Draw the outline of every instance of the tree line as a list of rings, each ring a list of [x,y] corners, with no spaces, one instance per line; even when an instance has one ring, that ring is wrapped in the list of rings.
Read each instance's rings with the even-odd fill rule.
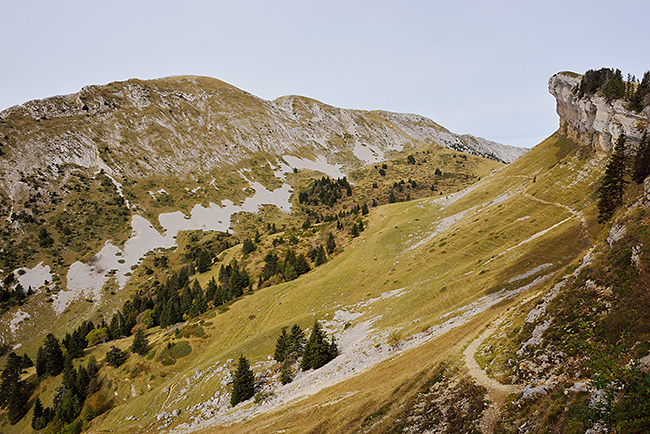
[[[650,104],[650,71],[646,71],[640,81],[633,75],[628,74],[627,81],[623,80],[623,75],[619,69],[602,68],[598,70],[587,70],[575,90],[579,98],[581,98],[599,93],[610,102],[615,100],[624,99],[627,103],[627,107],[632,111],[640,112]]]

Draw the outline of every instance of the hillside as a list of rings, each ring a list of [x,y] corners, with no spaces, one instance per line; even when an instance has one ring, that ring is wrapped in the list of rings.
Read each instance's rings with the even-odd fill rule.
[[[108,243],[85,270],[88,285],[99,276],[97,288],[81,294],[94,299],[64,305],[60,318],[91,318],[111,336],[83,350],[61,374],[36,376],[30,367],[24,379],[34,389],[26,417],[13,426],[4,421],[3,430],[27,431],[37,395],[45,408],[66,401],[71,407],[49,426],[91,432],[357,432],[584,432],[604,427],[643,433],[644,419],[630,424],[625,402],[648,400],[642,387],[616,400],[616,385],[647,384],[647,375],[625,367],[636,360],[647,363],[648,345],[645,254],[645,217],[650,187],[633,186],[626,189],[625,204],[610,223],[598,224],[599,183],[610,158],[609,150],[623,128],[630,138],[629,156],[643,147],[642,135],[633,131],[635,115],[648,119],[648,112],[631,112],[618,101],[601,103],[597,94],[575,99],[568,82],[581,82],[577,74],[561,73],[550,79],[550,91],[558,97],[559,131],[508,165],[439,146],[455,139],[424,118],[378,112],[360,113],[373,119],[359,124],[396,128],[409,142],[395,146],[394,137],[366,145],[384,160],[365,165],[360,148],[345,135],[325,152],[308,143],[231,161],[230,174],[220,174],[219,194],[240,193],[220,207],[197,201],[193,195],[177,200],[186,180],[173,184],[174,172],[158,172],[151,177],[121,153],[120,175],[106,171],[91,178],[110,195],[118,182],[127,202],[120,205],[143,213],[130,221],[135,233],[128,241]],[[308,338],[317,320],[336,349],[323,367],[301,367],[300,358],[278,363],[276,342],[283,331],[300,327]],[[320,104],[302,97],[283,97],[272,103],[289,108],[310,127],[346,117],[341,109],[313,108]],[[237,361],[243,355],[251,362],[255,396],[233,407],[230,402]],[[82,382],[85,401],[75,414],[72,393],[54,390],[62,383],[79,389],[82,365],[91,373],[94,359],[99,366],[93,380]],[[589,100],[601,110],[596,119],[608,119],[602,130],[616,133],[600,140],[583,109],[590,113]],[[144,330],[150,347],[140,355],[130,349],[138,330]],[[75,275],[51,297],[53,308],[63,305]],[[19,326],[31,334],[48,321],[34,314]],[[147,178],[146,194],[130,194],[127,179]],[[124,364],[109,365],[111,346],[127,352]],[[146,239],[151,252],[142,260],[135,239]],[[347,180],[332,181],[321,174],[337,177],[345,172]],[[40,341],[24,346],[33,355]],[[240,271],[250,277],[239,286]],[[309,267],[301,272],[301,254]],[[186,308],[174,314],[175,302]],[[158,217],[155,227],[144,219]],[[242,92],[214,82],[229,92]],[[263,206],[272,197],[276,207]]]

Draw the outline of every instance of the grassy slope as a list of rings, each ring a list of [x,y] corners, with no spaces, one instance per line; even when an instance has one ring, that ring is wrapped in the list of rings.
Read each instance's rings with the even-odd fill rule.
[[[382,206],[370,214],[370,227],[346,252],[327,264],[295,281],[265,289],[232,304],[228,311],[205,320],[212,324],[204,327],[210,336],[207,340],[195,339],[191,355],[164,369],[152,362],[150,369],[157,372],[166,371],[166,378],[139,376],[133,380],[141,392],[152,386],[151,391],[113,410],[94,425],[97,431],[110,428],[122,432],[133,432],[137,426],[151,427],[168,394],[164,389],[182,381],[185,376],[242,353],[255,362],[272,353],[275,339],[281,328],[297,322],[304,327],[311,325],[314,318],[329,318],[336,310],[395,289],[406,288],[403,296],[374,303],[358,321],[377,316],[374,333],[397,328],[407,337],[441,321],[441,315],[471,302],[485,294],[530,283],[536,277],[564,269],[588,243],[594,229],[593,183],[598,173],[597,166],[591,171],[584,170],[590,160],[580,156],[572,143],[558,136],[553,136],[517,161],[482,181],[468,193],[451,203],[428,199]],[[390,390],[417,377],[418,369],[427,367],[424,361],[437,359],[440,348],[449,349],[464,335],[476,329],[468,325],[412,351],[403,357],[385,362],[362,376],[337,385],[294,405],[295,411],[267,414],[249,423],[270,419],[275,426],[292,426],[292,432],[308,432],[301,410],[313,415],[313,427],[325,420],[347,420],[344,431],[349,431],[366,416],[378,409]],[[408,251],[418,238],[426,238],[442,219],[465,212],[463,217],[419,247]],[[210,394],[216,385],[208,382],[192,389],[178,407],[184,408]],[[334,402],[324,410],[309,410],[310,406],[323,403],[339,394],[369,387],[371,392],[355,394],[356,399]],[[553,264],[541,272],[507,284],[512,278],[547,262]],[[114,378],[118,394],[129,389],[117,371]],[[557,186],[576,182],[568,195]],[[583,220],[562,206],[571,206],[582,212]],[[396,381],[376,381],[389,371]],[[164,335],[152,335],[152,341],[164,341]],[[136,422],[124,420],[132,414],[141,419]],[[183,413],[178,421],[183,421],[188,415]],[[96,352],[101,355],[105,349],[98,348]]]

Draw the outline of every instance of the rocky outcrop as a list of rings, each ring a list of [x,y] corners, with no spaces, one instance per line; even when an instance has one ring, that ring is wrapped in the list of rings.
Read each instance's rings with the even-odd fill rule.
[[[509,163],[527,150],[502,145],[479,138],[454,134],[424,117],[406,114],[340,109],[306,97],[288,96],[271,101],[264,100],[216,79],[206,77],[182,76],[145,81],[136,79],[99,86],[87,86],[75,94],[33,101],[0,112],[0,141],[4,155],[0,159],[0,188],[13,198],[20,196],[21,178],[37,174],[47,179],[71,166],[103,171],[119,179],[134,179],[150,176],[181,176],[194,172],[205,172],[237,163],[256,154],[276,156],[300,154],[325,157],[330,163],[337,163],[349,168],[382,160],[387,152],[417,147],[424,141]]]
[[[605,152],[610,152],[622,131],[627,137],[627,149],[633,150],[638,147],[644,130],[650,125],[650,109],[646,108],[645,112],[637,113],[626,109],[622,100],[609,102],[602,96],[595,95],[588,97],[579,98],[574,90],[580,82],[582,76],[568,72],[561,72],[552,76],[549,81],[549,91],[557,99],[557,112],[560,118],[560,131],[584,146],[592,146],[596,151]]]

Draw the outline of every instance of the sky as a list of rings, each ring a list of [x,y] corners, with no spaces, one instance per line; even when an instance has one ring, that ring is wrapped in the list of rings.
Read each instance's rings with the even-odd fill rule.
[[[176,0],[138,1],[0,0],[0,110],[35,99],[77,92],[84,86],[136,78],[146,79],[185,74],[212,76],[268,100],[290,94],[305,95],[337,107],[415,113],[425,116],[455,132],[471,134],[515,146],[532,147],[559,128],[554,99],[548,92],[547,81],[556,72],[567,70],[582,72],[609,66],[640,77],[650,66],[650,1],[644,0],[621,2],[594,0],[501,1],[497,0],[361,1],[224,1]]]

